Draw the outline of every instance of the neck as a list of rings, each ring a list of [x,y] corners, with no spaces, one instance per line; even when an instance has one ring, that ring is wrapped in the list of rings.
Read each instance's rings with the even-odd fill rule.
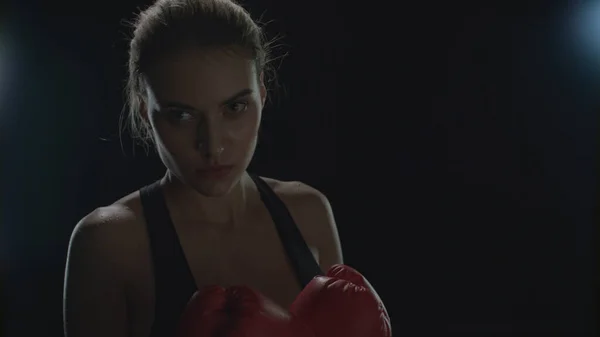
[[[210,197],[204,196],[182,182],[168,170],[161,182],[172,215],[191,223],[200,223],[208,225],[237,226],[246,209],[248,189],[251,179],[246,172],[232,189],[225,195],[217,197]]]

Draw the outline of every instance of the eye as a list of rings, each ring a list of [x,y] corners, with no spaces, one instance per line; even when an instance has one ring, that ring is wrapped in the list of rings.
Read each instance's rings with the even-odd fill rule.
[[[233,114],[238,114],[243,112],[247,110],[248,104],[248,102],[244,101],[240,101],[236,102],[228,103],[227,108],[227,112]]]

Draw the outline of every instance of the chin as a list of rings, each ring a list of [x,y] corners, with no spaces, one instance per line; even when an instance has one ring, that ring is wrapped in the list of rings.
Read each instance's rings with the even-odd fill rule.
[[[195,180],[191,185],[197,192],[206,197],[216,198],[225,196],[233,189],[236,183],[239,179],[227,179],[223,180]]]

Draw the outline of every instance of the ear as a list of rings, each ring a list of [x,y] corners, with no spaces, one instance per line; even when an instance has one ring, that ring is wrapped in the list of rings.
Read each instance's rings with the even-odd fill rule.
[[[266,101],[267,95],[267,91],[266,87],[264,83],[264,72],[261,72],[259,78],[260,94],[262,106],[264,107]]]

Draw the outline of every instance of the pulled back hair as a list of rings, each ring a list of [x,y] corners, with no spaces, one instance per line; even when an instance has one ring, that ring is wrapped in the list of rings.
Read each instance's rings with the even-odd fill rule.
[[[233,0],[158,0],[149,7],[141,12],[133,23],[134,32],[129,45],[128,77],[126,85],[128,108],[126,122],[131,132],[132,139],[140,141],[146,147],[154,142],[149,123],[141,116],[142,102],[145,93],[145,78],[148,71],[160,58],[174,51],[193,46],[204,48],[227,48],[240,50],[251,57],[259,74],[267,72],[270,59],[270,48],[262,29],[244,8]]]

